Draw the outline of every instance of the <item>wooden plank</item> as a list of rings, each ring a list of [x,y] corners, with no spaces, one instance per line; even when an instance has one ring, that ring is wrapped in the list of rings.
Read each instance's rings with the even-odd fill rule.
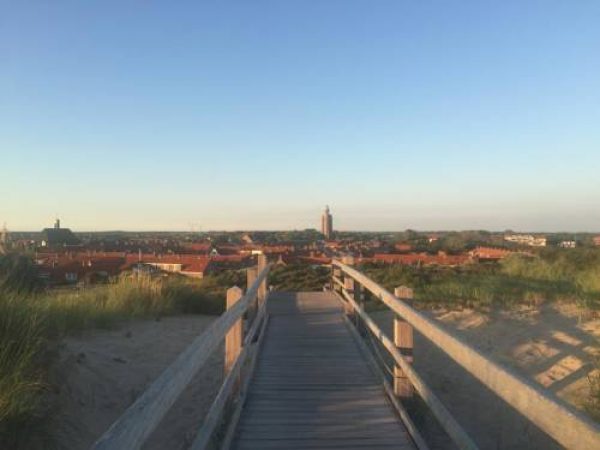
[[[207,448],[214,432],[219,424],[222,417],[227,402],[230,398],[238,382],[242,366],[245,362],[251,350],[251,342],[259,332],[261,321],[266,318],[265,308],[263,307],[259,312],[257,317],[247,335],[243,349],[227,373],[223,383],[220,389],[203,421],[202,426],[198,432],[190,448],[193,450],[201,450]]]
[[[435,394],[426,384],[410,364],[406,362],[393,341],[388,337],[385,334],[366,313],[363,308],[342,290],[342,294],[352,305],[356,312],[361,318],[363,322],[371,332],[383,345],[401,368],[432,412],[440,424],[458,447],[462,449],[475,450],[478,448],[471,438],[462,428]]]
[[[281,439],[277,440],[267,439],[242,439],[235,448],[239,450],[296,449],[326,448],[347,449],[363,449],[388,448],[398,450],[407,450],[413,448],[410,443],[400,441],[400,440],[388,437],[377,437],[344,439],[342,436],[330,439]]]
[[[263,322],[259,336],[253,347],[252,353],[247,370],[247,375],[244,382],[239,400],[228,424],[221,446],[221,450],[229,450],[234,437],[235,433],[241,414],[243,404],[246,400],[248,388],[254,373],[259,352],[266,333],[266,327],[268,326],[269,316],[265,314],[265,318]],[[261,310],[267,310],[263,303]]]
[[[243,408],[233,449],[305,448],[403,448],[413,448],[406,430],[395,414],[344,322],[342,309],[337,299],[330,293],[309,293],[287,294],[272,293],[268,305],[271,321],[246,402]]]
[[[414,361],[413,350],[414,346],[413,339],[413,329],[411,325],[400,316],[394,315],[394,343],[407,362],[411,365]],[[404,401],[413,397],[414,390],[412,385],[400,366],[397,363],[394,367],[394,383],[393,387],[395,395]],[[413,298],[413,290],[405,286],[400,286],[395,288],[394,295],[406,303],[410,305]]]
[[[227,333],[225,337],[225,346],[224,369],[225,375],[229,374],[241,351],[242,343],[242,336],[243,330],[241,316],[232,326]],[[243,292],[239,287],[235,286],[227,290],[226,295],[226,309],[229,310],[242,298]]]
[[[394,407],[400,417],[413,441],[418,450],[428,450],[429,448],[427,444],[413,422],[408,413],[397,398],[396,394],[388,382],[386,375],[376,361],[371,351],[368,349],[361,336],[350,320],[346,317],[346,322],[360,348],[372,369],[382,381],[384,389],[388,395],[388,398]],[[358,303],[363,310],[365,305]]]
[[[125,449],[132,450],[139,449],[198,371],[221,342],[232,325],[241,318],[256,295],[259,285],[267,276],[271,266],[266,266],[244,297],[218,319],[203,333],[194,340],[176,359],[99,439],[92,448],[96,450],[104,450]]]
[[[266,277],[262,279],[257,292],[259,305],[266,302],[268,288],[267,284],[267,280]],[[262,254],[258,254],[258,272],[260,273],[268,266],[267,259],[266,255]]]
[[[587,450],[600,448],[600,426],[569,405],[522,377],[488,358],[471,346],[442,328],[434,321],[402,302],[382,287],[355,269],[338,261],[332,261],[333,265],[341,268],[345,275],[350,276],[370,291],[393,311],[402,317],[416,329],[495,393],[563,446],[575,450]]]

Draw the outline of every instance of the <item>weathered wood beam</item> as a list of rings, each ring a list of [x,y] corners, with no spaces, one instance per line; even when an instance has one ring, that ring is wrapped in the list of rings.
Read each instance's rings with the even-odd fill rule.
[[[425,316],[400,300],[366,276],[349,266],[337,261],[331,262],[369,290],[393,311],[405,320],[490,389],[559,443],[567,448],[575,450],[590,450],[600,448],[600,426],[570,406],[524,378],[501,366],[485,356],[477,350],[442,328],[433,320]]]
[[[404,358],[393,341],[389,338],[369,316],[364,310],[344,289],[342,294],[355,310],[355,313],[360,316],[366,326],[371,332],[382,344],[390,354],[420,395],[423,400],[431,410],[433,414],[458,448],[465,450],[478,450],[477,446],[435,394],[426,384],[420,376],[408,362]]]
[[[261,283],[266,279],[271,266],[267,265],[247,292],[233,307],[224,313],[203,333],[194,340],[176,359],[99,439],[91,448],[95,450],[106,450],[123,449],[132,450],[139,449],[198,371],[223,339],[228,330],[240,319],[256,296]]]

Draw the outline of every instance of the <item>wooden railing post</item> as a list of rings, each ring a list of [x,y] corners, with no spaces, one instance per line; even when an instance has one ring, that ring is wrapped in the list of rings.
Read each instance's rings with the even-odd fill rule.
[[[257,266],[253,266],[246,269],[247,276],[247,288],[250,288],[255,281],[258,275],[258,270]]]
[[[242,324],[242,320],[240,317],[233,325],[226,334],[225,339],[225,376],[229,373],[241,351],[243,334]],[[239,287],[235,286],[227,290],[226,297],[226,308],[229,309],[233,307],[242,297],[243,293]]]
[[[394,320],[394,343],[407,362],[413,363],[413,327],[399,316],[395,313]],[[412,399],[414,390],[413,386],[402,369],[396,364],[394,370],[394,394],[402,399]],[[400,286],[394,289],[394,296],[411,305],[413,298],[413,290],[405,286]]]
[[[247,276],[247,291],[253,285],[258,275],[258,266],[253,266],[248,268],[247,268],[246,272]],[[248,310],[248,314],[250,322],[253,322],[256,316],[258,309],[258,302],[254,301],[257,299],[253,299],[252,303]]]
[[[354,279],[348,275],[344,273],[343,281],[344,283],[344,288],[353,299],[355,299],[355,290],[356,284]],[[341,258],[343,263],[349,265],[354,265],[354,258],[350,256]],[[353,311],[352,305],[348,303],[345,308],[345,312],[352,315]],[[354,320],[358,320],[358,315],[356,315]]]
[[[342,270],[338,267],[334,265],[333,267],[332,265],[332,282],[331,280],[332,286],[332,290],[341,294],[342,287],[337,283],[333,281],[333,278],[336,278],[340,280],[342,279]]]
[[[258,290],[258,304],[261,305],[266,300],[268,288],[268,281],[266,277],[261,283]],[[266,268],[267,264],[267,259],[266,255],[262,253],[258,255],[258,266],[257,270],[259,275]]]

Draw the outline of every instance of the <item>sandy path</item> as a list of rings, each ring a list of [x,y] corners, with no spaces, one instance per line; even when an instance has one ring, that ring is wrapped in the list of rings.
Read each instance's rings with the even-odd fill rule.
[[[57,413],[52,419],[52,434],[59,449],[80,450],[87,449],[112,423],[177,356],[199,334],[216,318],[209,316],[181,316],[164,318],[159,321],[134,321],[114,330],[98,330],[81,337],[66,339],[60,349],[59,358],[52,371],[52,380],[57,389],[50,399],[56,406]],[[149,441],[147,449],[184,449],[200,423],[221,383],[222,375],[222,352],[217,351],[173,407]]]
[[[585,316],[575,305],[545,305],[540,308],[524,308],[514,311],[497,311],[487,316],[471,310],[457,311],[436,311],[429,314],[486,354],[503,364],[512,367],[518,373],[536,381],[576,407],[581,408],[589,390],[588,375],[594,370],[591,361],[594,355],[599,354],[600,319]],[[425,338],[416,333],[415,338],[415,366],[419,372],[482,449],[553,449],[559,447],[519,414],[499,399]],[[432,448],[448,449],[452,447],[433,419],[425,414],[420,425],[424,433],[432,435]],[[390,334],[392,329],[392,316],[387,312],[376,312],[371,314]]]

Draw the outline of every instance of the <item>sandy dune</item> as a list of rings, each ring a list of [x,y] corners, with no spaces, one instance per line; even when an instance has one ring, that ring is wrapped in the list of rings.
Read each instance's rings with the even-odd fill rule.
[[[53,379],[57,390],[49,396],[59,412],[53,419],[53,434],[58,448],[72,450],[87,449],[187,345],[213,321],[214,317],[185,316],[167,318],[157,321],[134,321],[117,330],[92,332],[82,337],[67,339],[61,349],[59,359],[53,370]],[[486,315],[471,310],[453,311],[438,310],[430,314],[487,354],[541,384],[577,407],[581,407],[588,393],[587,377],[593,369],[591,358],[599,353],[600,319],[584,314],[574,305],[544,305],[538,308],[522,308],[511,312],[499,311]],[[558,447],[544,435],[420,335],[415,335],[415,366],[482,449],[553,449]],[[150,449],[183,449],[188,447],[222,380],[222,350],[217,352],[168,414],[145,448]],[[432,448],[447,449],[452,447],[447,437],[426,411],[416,418],[417,424],[429,438]],[[371,315],[390,333],[393,317],[387,312],[376,312]]]
[[[593,355],[599,354],[600,319],[570,304],[564,305],[558,304],[531,308],[525,307],[512,311],[498,311],[485,315],[472,310],[453,311],[439,310],[429,314],[495,360],[534,380],[574,406],[581,408],[589,392],[588,376],[594,369],[591,363]],[[482,449],[551,449],[559,447],[536,428],[477,381],[426,339],[417,334],[415,338],[415,367]],[[424,432],[432,436],[433,448],[453,448],[431,417],[425,415],[420,425]],[[390,334],[392,317],[388,312],[377,312],[372,315]]]
[[[174,359],[185,347],[213,321],[215,317],[205,316],[166,317],[158,321],[134,321],[116,330],[101,330],[92,332],[84,336],[65,340],[52,373],[53,384],[56,388],[50,399],[56,406],[57,415],[52,419],[52,434],[56,441],[53,445],[60,449],[79,450],[87,449],[137,397]],[[181,449],[192,438],[220,385],[222,377],[222,352],[217,351],[167,415],[145,448],[150,449]]]

